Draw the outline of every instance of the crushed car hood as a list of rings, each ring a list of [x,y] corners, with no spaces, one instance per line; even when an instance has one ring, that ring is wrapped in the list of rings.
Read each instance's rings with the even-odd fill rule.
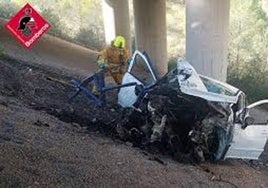
[[[237,95],[239,91],[239,89],[222,82],[213,79],[205,76],[199,75],[194,68],[190,64],[190,63],[182,59],[179,59],[177,64],[178,76],[178,83],[179,81],[181,91],[186,94],[198,97],[200,97],[209,101],[220,102],[236,103],[238,99]]]

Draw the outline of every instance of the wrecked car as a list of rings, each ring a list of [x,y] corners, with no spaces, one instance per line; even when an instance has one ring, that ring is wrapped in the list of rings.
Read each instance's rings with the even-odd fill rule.
[[[183,59],[178,59],[176,68],[170,71],[164,76],[159,79],[153,68],[149,57],[145,52],[135,51],[130,61],[129,66],[123,78],[122,84],[137,83],[128,87],[120,88],[118,95],[118,103],[127,110],[122,114],[121,121],[117,123],[116,130],[120,138],[124,140],[128,140],[140,146],[149,147],[157,146],[161,150],[167,152],[179,160],[183,160],[183,156],[190,156],[197,161],[214,160],[222,160],[226,158],[234,158],[257,159],[263,151],[268,137],[268,100],[263,100],[246,107],[246,97],[244,93],[238,89],[230,85],[199,74],[190,63]]]

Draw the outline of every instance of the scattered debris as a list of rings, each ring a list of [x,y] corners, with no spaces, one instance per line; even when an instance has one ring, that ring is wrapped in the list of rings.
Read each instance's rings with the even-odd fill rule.
[[[214,174],[211,179],[211,181],[216,181],[225,183],[229,184],[234,187],[237,188],[235,187],[239,187],[237,185],[227,180],[222,179],[221,175],[215,176]]]
[[[72,86],[68,81],[62,80],[57,78],[49,77],[50,76],[46,77],[47,80],[60,83],[60,84],[65,85]]]
[[[34,125],[42,127],[49,127],[49,124],[43,122],[39,120],[37,120],[34,124]]]
[[[166,165],[166,163],[158,157],[154,156],[153,157],[149,157],[149,160],[152,160],[157,162],[163,165]]]

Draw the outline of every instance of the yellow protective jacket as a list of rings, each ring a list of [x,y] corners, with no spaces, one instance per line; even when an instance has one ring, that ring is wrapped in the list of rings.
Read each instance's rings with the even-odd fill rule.
[[[112,76],[117,84],[120,84],[122,80],[123,75],[125,70],[125,66],[128,59],[130,55],[128,50],[124,48],[117,48],[111,45],[110,45],[106,47],[100,52],[99,59],[99,60],[103,60],[105,62],[106,66],[111,73]]]
[[[121,66],[121,65],[124,66],[126,62],[129,57],[129,53],[128,50],[114,47],[110,45],[106,47],[100,52],[100,54],[99,59],[104,60],[105,63],[107,63],[107,68],[112,69]]]

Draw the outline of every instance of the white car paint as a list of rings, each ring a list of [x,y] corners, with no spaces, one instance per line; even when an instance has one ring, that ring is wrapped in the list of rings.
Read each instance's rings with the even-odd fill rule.
[[[156,75],[154,73],[146,57],[140,52],[136,50],[133,55],[130,61],[128,69],[123,78],[122,83],[123,84],[136,82],[139,85],[144,85],[143,83],[136,78],[131,74],[131,69],[132,71],[133,66],[135,66],[135,58],[136,56],[140,56],[141,57],[148,68],[152,77],[155,82],[157,81]],[[120,89],[118,96],[118,104],[122,106],[123,107],[132,107],[134,103],[135,103],[137,99],[137,95],[135,93],[135,86],[130,86],[132,87],[125,87]]]
[[[268,138],[268,125],[253,125],[249,126],[245,129],[241,129],[241,125],[235,125],[234,132],[234,136],[229,149],[225,156],[225,158],[236,158],[251,159],[255,159],[257,160],[263,151]]]

